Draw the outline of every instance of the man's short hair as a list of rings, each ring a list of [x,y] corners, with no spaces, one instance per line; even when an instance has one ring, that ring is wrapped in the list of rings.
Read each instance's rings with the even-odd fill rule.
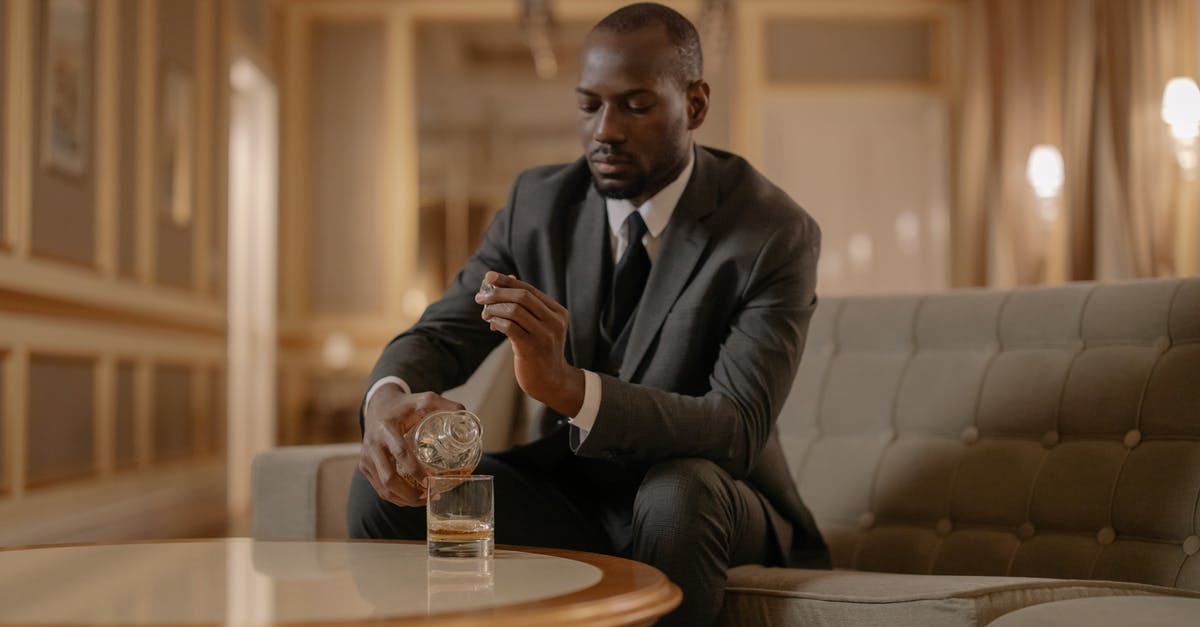
[[[604,30],[620,34],[632,32],[656,25],[661,25],[665,28],[670,42],[676,51],[677,58],[671,70],[684,87],[703,78],[703,62],[700,38],[695,26],[684,16],[670,7],[651,2],[642,2],[625,6],[613,12],[597,23],[593,30]]]

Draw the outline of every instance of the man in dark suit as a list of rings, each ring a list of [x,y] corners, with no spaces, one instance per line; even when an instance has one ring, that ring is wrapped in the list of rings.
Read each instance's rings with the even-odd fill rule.
[[[799,363],[812,310],[820,235],[817,225],[800,207],[738,156],[693,145],[692,133],[706,118],[710,87],[702,80],[699,38],[687,18],[661,5],[646,3],[621,8],[596,25],[585,42],[577,99],[584,157],[571,164],[536,168],[521,175],[476,252],[440,300],[429,307],[416,325],[390,342],[374,369],[363,412],[363,452],[350,495],[349,526],[355,537],[423,538],[425,533],[420,471],[401,436],[428,412],[459,407],[438,394],[464,381],[506,336],[512,343],[517,384],[549,409],[543,437],[527,445],[486,457],[476,472],[495,475],[497,543],[565,547],[625,555],[657,566],[682,588],[685,600],[666,622],[690,625],[709,624],[720,610],[727,566],[750,563],[828,567],[828,552],[791,479],[774,425]]]

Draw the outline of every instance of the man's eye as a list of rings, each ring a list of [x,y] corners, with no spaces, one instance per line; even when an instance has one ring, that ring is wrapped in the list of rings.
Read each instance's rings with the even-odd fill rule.
[[[649,111],[653,106],[652,104],[640,103],[629,103],[625,106],[628,110],[634,113],[644,113]]]
[[[580,103],[578,106],[581,111],[589,113],[593,113],[597,111],[600,105],[593,103]]]

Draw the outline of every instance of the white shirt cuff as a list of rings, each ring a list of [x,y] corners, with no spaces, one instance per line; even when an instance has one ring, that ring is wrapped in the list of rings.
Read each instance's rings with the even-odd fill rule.
[[[601,380],[599,375],[589,370],[584,370],[585,382],[585,393],[582,407],[576,416],[568,419],[570,423],[580,429],[585,437],[594,425],[599,409],[601,398]]]
[[[396,376],[385,376],[374,383],[367,392],[363,407],[365,412],[374,394],[385,385],[391,384],[399,386],[405,394],[411,393],[411,388],[404,380]]]

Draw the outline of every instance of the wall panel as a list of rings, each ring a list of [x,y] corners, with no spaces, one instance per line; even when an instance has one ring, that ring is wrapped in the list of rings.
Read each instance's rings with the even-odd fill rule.
[[[8,468],[8,460],[6,438],[6,428],[3,409],[6,405],[6,384],[7,355],[0,353],[0,495],[7,494],[10,490]]]
[[[119,15],[119,79],[120,83],[118,88],[119,130],[118,138],[120,159],[118,201],[117,260],[118,274],[133,278],[136,274],[136,257],[137,175],[136,160],[138,113],[137,103],[138,83],[138,49],[139,26],[137,16],[137,2],[130,0],[120,2]]]
[[[52,68],[47,67],[47,32],[49,21],[49,3],[36,1],[33,5],[33,68],[32,155],[32,249],[35,254],[92,266],[95,260],[95,165],[93,155],[95,136],[94,102],[95,20],[94,11],[89,11],[84,46],[84,66],[78,69],[84,74],[84,93],[78,95],[80,104],[76,114],[83,116],[82,127],[84,131],[80,146],[83,156],[82,172],[71,172],[47,163],[43,154],[43,123],[48,114],[47,85],[52,75]],[[63,100],[70,99],[70,95],[64,94]]]
[[[210,451],[223,456],[227,449],[226,443],[227,433],[227,421],[228,417],[227,404],[226,371],[222,368],[218,367],[213,369],[212,373],[209,379],[210,417],[209,425],[211,430],[209,439]]]
[[[7,98],[0,98],[0,190],[6,189],[6,183],[7,133],[6,123],[7,117]],[[7,91],[7,41],[7,6],[0,5],[0,52],[4,52],[0,59],[0,85]],[[7,232],[5,193],[0,193],[0,249],[5,245]],[[4,485],[0,479],[0,486]],[[4,449],[0,448],[0,453]]]
[[[119,362],[117,368],[116,382],[115,451],[115,465],[119,469],[135,466],[137,462],[135,414],[136,401],[135,394],[135,365],[131,362]]]
[[[313,251],[310,273],[311,310],[324,313],[373,312],[382,308],[381,279],[382,261],[378,236],[380,197],[379,190],[381,153],[384,38],[382,24],[369,22],[330,22],[314,25],[312,112],[313,154],[312,173],[307,184],[312,186],[312,212],[307,249]]]
[[[185,457],[194,452],[195,447],[193,426],[196,418],[193,410],[191,372],[187,366],[165,365],[155,366],[154,377],[154,428],[153,457],[155,461],[171,460]]]
[[[196,145],[182,146],[190,142],[209,141],[196,135],[195,115],[198,109],[196,79],[195,38],[196,6],[195,2],[159,2],[158,7],[158,70],[159,88],[156,97],[157,157],[155,161],[155,217],[157,244],[157,279],[161,284],[188,289],[192,287],[193,234],[196,211],[195,189],[206,182],[197,180],[196,162],[190,152],[194,153]],[[185,123],[190,129],[190,141],[183,134],[166,133],[168,122],[167,103],[173,84],[181,81],[191,87],[190,116]],[[186,159],[187,176],[191,182],[191,189],[174,189],[173,166],[179,158]],[[186,194],[189,198],[191,209],[188,215],[173,215],[171,206],[173,194]]]
[[[94,380],[95,359],[33,354],[29,363],[27,467],[28,471],[27,484],[33,486],[95,474],[97,467],[94,450],[96,401]]]
[[[767,76],[770,82],[818,82],[825,83],[904,82],[926,83],[934,79],[932,59],[935,23],[928,19],[891,20],[827,19],[808,18],[772,20],[766,24]]]

